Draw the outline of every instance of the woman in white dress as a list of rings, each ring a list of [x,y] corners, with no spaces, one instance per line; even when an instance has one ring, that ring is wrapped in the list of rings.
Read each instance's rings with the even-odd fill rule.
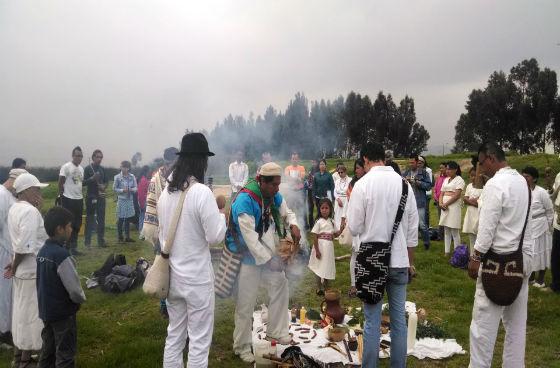
[[[24,173],[17,177],[13,185],[18,201],[10,207],[8,215],[8,227],[14,254],[13,260],[5,269],[4,277],[13,279],[13,297],[12,330],[13,340],[15,348],[14,357],[15,366],[20,368],[32,365],[30,352],[40,350],[42,346],[41,332],[43,328],[43,322],[39,319],[36,283],[37,254],[48,237],[44,228],[43,220],[39,209],[42,205],[43,201],[40,189],[49,185],[40,183],[36,177],[28,173]]]
[[[451,240],[453,237],[454,247],[455,249],[460,243],[461,213],[461,194],[465,187],[465,183],[461,176],[461,171],[459,165],[454,161],[447,162],[447,177],[444,182],[441,189],[439,201],[439,205],[442,211],[441,213],[439,225],[444,227],[445,256],[449,256],[450,252]]]
[[[337,171],[339,175],[339,179],[335,183],[335,188],[334,195],[335,199],[334,208],[334,220],[335,226],[338,230],[341,226],[342,219],[345,215],[348,202],[347,197],[348,187],[351,180],[347,175],[347,168],[343,165],[339,165]]]
[[[533,273],[530,280],[534,280],[533,286],[540,288],[544,287],[544,280],[546,269],[550,267],[552,243],[552,238],[551,229],[554,216],[554,211],[552,202],[546,190],[536,184],[538,177],[538,170],[530,165],[522,169],[522,173],[532,191],[532,195],[531,212],[532,216],[527,226],[531,226],[533,239],[533,261],[532,265]]]
[[[466,187],[465,194],[463,198],[463,202],[467,207],[463,224],[462,232],[468,235],[469,239],[469,250],[471,255],[474,250],[478,225],[478,200],[482,192],[482,189],[475,188],[476,174],[476,170],[473,166],[469,172],[470,182]]]

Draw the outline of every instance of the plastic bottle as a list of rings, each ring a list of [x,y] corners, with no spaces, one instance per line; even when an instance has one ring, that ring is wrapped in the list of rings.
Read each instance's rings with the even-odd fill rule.
[[[270,343],[270,347],[269,354],[274,357],[277,357],[277,345],[276,340],[271,340]]]
[[[306,319],[306,311],[305,307],[302,306],[300,310],[300,324],[304,324]]]

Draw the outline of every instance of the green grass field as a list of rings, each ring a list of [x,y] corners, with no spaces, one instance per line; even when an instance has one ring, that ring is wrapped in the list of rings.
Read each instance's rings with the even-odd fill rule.
[[[161,367],[167,322],[159,316],[159,301],[146,297],[140,289],[121,295],[107,294],[98,289],[86,290],[87,301],[78,313],[78,367]],[[449,334],[462,345],[467,354],[440,361],[408,359],[408,367],[466,367],[468,363],[468,338],[474,291],[474,281],[468,278],[465,271],[451,267],[444,256],[442,242],[433,242],[429,252],[419,247],[416,254],[416,267],[419,275],[409,286],[407,299],[426,309],[429,319],[441,323]],[[526,359],[526,367],[560,367],[560,295],[545,293],[531,287],[529,296]],[[107,203],[107,236],[110,246],[104,249],[94,248],[77,258],[79,275],[87,276],[102,265],[108,254],[115,252],[125,254],[129,263],[141,256],[153,261],[153,251],[146,242],[138,241],[132,245],[116,244],[115,205],[110,194]],[[215,327],[210,357],[210,367],[248,367],[232,354],[233,313],[234,309],[233,301],[217,299],[215,315]],[[301,304],[318,310],[321,300],[314,294],[314,283],[311,273],[307,272],[303,280],[291,287],[292,303]],[[357,299],[349,299],[345,296],[349,283],[348,260],[337,262],[337,278],[331,285],[343,291],[342,304],[356,306],[360,304]],[[44,190],[45,202],[44,211],[53,205],[56,190],[52,184]],[[493,366],[501,366],[501,355],[503,340],[502,328],[496,346]],[[0,368],[10,367],[11,351],[0,350]],[[432,227],[437,222],[437,212],[433,206],[430,211]],[[336,245],[336,255],[348,254],[350,249]],[[441,157],[431,158],[433,168],[437,165]],[[546,166],[541,157],[536,162],[539,168]],[[517,168],[525,163],[520,160],[511,163]],[[266,302],[266,297],[262,293],[257,303]],[[554,163],[556,172],[560,169],[557,159]],[[388,361],[384,360],[380,366],[389,367]],[[83,236],[78,247],[83,252]],[[546,283],[550,282],[550,274],[547,274]]]

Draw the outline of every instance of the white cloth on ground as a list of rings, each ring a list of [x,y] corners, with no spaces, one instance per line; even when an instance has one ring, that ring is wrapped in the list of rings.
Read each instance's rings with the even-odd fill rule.
[[[476,234],[478,226],[478,207],[466,205],[466,209],[465,216],[463,221],[463,225],[462,232],[468,234]],[[473,184],[469,183],[466,188],[464,196],[470,199],[478,199],[482,193],[482,189],[474,188]]]
[[[315,247],[312,248],[308,266],[318,277],[331,280],[335,279],[336,273],[335,257],[334,248],[334,244],[332,240],[318,239],[318,247],[321,254],[321,259],[317,259]],[[332,234],[336,231],[335,226],[332,219],[319,218],[310,232],[316,235],[323,233]]]
[[[65,177],[65,182],[63,188],[63,193],[64,197],[71,199],[83,199],[83,189],[82,185],[84,177],[84,169],[80,165],[76,166],[71,161],[64,164],[60,169],[59,176]]]
[[[0,269],[2,274],[5,267],[13,261],[13,251],[7,221],[9,209],[16,200],[12,193],[6,189],[3,185],[0,185]],[[4,333],[11,330],[12,310],[12,279],[6,279],[0,275],[0,333]]]
[[[235,327],[233,335],[233,349],[236,354],[240,354],[251,350],[253,338],[252,331],[253,324],[252,320],[258,292],[260,286],[265,288],[269,297],[267,326],[268,330],[268,336],[277,339],[289,337],[288,329],[289,323],[288,315],[289,291],[288,281],[283,272],[273,272],[263,266],[259,266],[242,264],[238,278],[235,314]]]
[[[166,302],[169,315],[169,322],[165,346],[163,364],[164,368],[184,368],[183,351],[185,347],[187,335],[189,340],[187,368],[204,368],[208,366],[208,355],[212,340],[214,319],[214,311],[215,297],[213,283],[202,285],[191,285],[183,283],[180,277],[171,272],[170,279],[170,290]]]
[[[375,166],[354,185],[347,210],[347,224],[353,236],[359,235],[360,242],[389,242],[396,214],[401,197],[402,179],[391,167],[381,166]],[[413,188],[408,184],[408,195],[404,213],[391,247],[390,267],[395,268],[409,267],[408,252],[407,247],[416,247],[418,243],[418,213]]]
[[[447,210],[442,210],[440,217],[439,226],[445,226],[456,229],[461,229],[461,197],[447,207]],[[464,190],[465,186],[465,183],[461,176],[457,176],[450,181],[451,177],[447,177],[444,181],[441,188],[441,193],[443,193],[443,203],[445,203],[453,196],[444,194],[447,192],[454,192],[458,190]]]

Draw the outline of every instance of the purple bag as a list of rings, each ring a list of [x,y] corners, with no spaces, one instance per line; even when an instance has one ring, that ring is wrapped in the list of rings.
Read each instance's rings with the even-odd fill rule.
[[[462,244],[455,248],[452,256],[449,262],[454,267],[463,269],[467,269],[469,260],[469,250],[467,246],[463,244]]]

